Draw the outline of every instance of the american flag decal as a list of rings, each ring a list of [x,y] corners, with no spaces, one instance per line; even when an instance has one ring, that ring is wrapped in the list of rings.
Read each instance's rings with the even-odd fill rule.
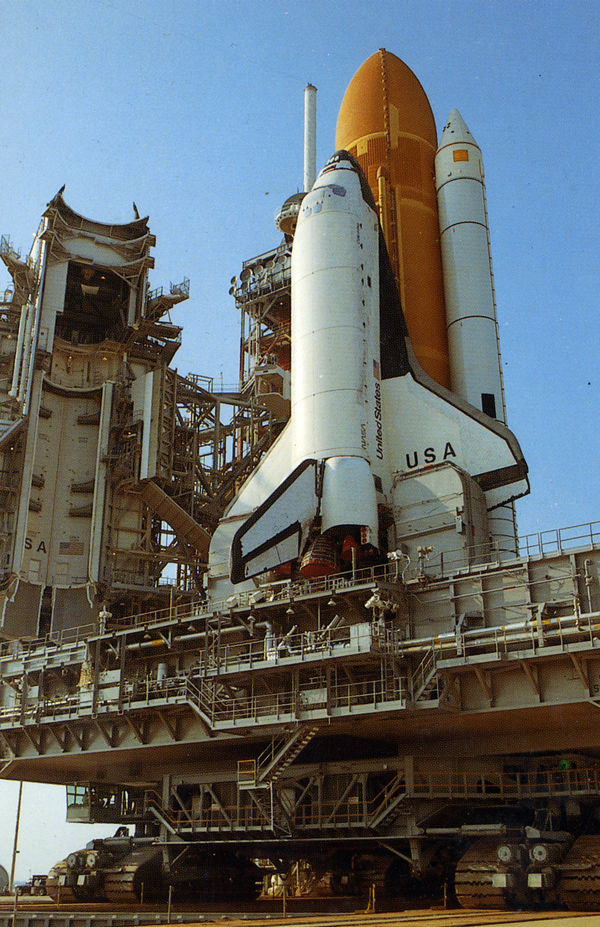
[[[84,551],[84,546],[83,542],[77,541],[71,541],[69,542],[60,542],[59,547],[59,555],[65,556],[66,555],[83,555]]]

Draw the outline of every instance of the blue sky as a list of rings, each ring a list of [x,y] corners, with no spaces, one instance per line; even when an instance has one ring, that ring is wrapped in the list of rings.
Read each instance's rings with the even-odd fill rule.
[[[337,112],[348,82],[364,60],[384,46],[411,66],[428,94],[440,132],[451,109],[457,106],[483,151],[509,425],[520,441],[531,470],[532,495],[518,504],[519,531],[523,534],[600,519],[598,402],[599,398],[598,146],[600,66],[597,53],[600,6],[592,0],[317,0],[0,0],[0,22],[3,36],[0,231],[26,254],[45,205],[64,183],[66,201],[79,213],[104,221],[129,221],[134,200],[157,237],[152,287],[191,278],[191,299],[175,311],[174,320],[185,326],[183,346],[174,361],[181,373],[196,372],[233,385],[238,370],[239,318],[227,290],[242,261],[279,243],[273,213],[302,184],[303,90],[309,81],[318,88],[318,165],[334,151]],[[64,818],[63,796],[58,794],[54,840],[30,839],[35,814],[25,829],[20,872],[44,871],[59,857],[89,839],[79,826],[69,825],[70,837],[58,836],[58,821]],[[0,817],[0,863],[9,868],[16,789],[6,783],[7,814]]]

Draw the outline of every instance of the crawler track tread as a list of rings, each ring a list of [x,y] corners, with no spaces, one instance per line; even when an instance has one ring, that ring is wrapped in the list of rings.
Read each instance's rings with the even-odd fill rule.
[[[156,896],[161,894],[162,880],[160,870],[160,866],[162,855],[161,850],[152,847],[132,851],[120,861],[118,865],[105,871],[104,878],[104,894],[110,903],[119,904],[134,904],[139,902],[143,896],[144,900],[153,900]]]
[[[575,840],[564,861],[559,887],[560,894],[565,904],[570,910],[585,911],[600,911],[600,835],[585,835]],[[571,863],[573,868],[568,868]]]
[[[504,910],[509,906],[503,889],[492,885],[493,866],[497,863],[497,841],[489,838],[483,838],[474,842],[458,862],[455,874],[455,892],[461,907],[468,909],[484,909]],[[490,869],[481,868],[489,865]]]
[[[53,866],[48,875],[46,881],[46,894],[55,902],[70,904],[76,904],[78,900],[72,888],[64,885],[60,885],[60,877],[67,874],[67,868],[66,861],[62,861]]]

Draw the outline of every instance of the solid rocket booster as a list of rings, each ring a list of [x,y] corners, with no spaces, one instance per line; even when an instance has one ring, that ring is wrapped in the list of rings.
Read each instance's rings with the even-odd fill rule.
[[[454,392],[494,418],[505,421],[504,401],[485,195],[483,163],[480,149],[458,111],[454,108],[443,131],[435,162],[448,337],[452,387]]]
[[[338,149],[345,149],[357,159],[367,179],[377,206],[413,349],[422,368],[440,384],[449,388],[451,384],[447,345],[437,203],[434,181],[434,160],[437,147],[437,137],[434,118],[427,96],[417,78],[404,62],[384,49],[380,49],[359,68],[349,85],[341,105],[337,126],[336,145]]]
[[[505,423],[506,418],[485,193],[483,160],[480,149],[458,111],[454,108],[443,131],[435,162],[446,307],[448,341],[453,391],[489,415]],[[500,548],[516,554],[516,530],[514,506],[496,506],[489,516],[489,527]],[[494,493],[487,495],[488,506],[495,506]]]

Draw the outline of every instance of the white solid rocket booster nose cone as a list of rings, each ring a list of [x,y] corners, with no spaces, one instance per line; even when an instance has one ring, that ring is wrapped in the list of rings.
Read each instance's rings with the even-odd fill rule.
[[[461,115],[457,108],[453,108],[450,113],[442,134],[439,147],[440,149],[454,140],[459,140],[464,142],[469,141],[474,144],[477,144]]]

